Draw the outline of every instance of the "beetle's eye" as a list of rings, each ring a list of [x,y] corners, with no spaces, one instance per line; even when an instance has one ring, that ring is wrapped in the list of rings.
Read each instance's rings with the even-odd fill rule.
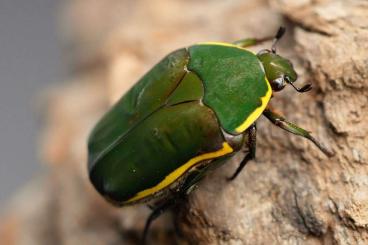
[[[275,91],[279,91],[283,89],[284,88],[286,84],[284,80],[284,77],[280,77],[276,79],[271,82],[272,89]]]

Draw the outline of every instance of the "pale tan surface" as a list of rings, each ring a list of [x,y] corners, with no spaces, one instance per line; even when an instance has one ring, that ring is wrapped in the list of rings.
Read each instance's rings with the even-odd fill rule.
[[[7,244],[72,244],[134,244],[142,229],[148,210],[142,206],[119,209],[113,208],[94,192],[87,178],[85,142],[89,131],[105,110],[155,63],[173,49],[199,41],[223,40],[228,41],[251,36],[261,37],[273,34],[280,24],[286,25],[288,31],[278,51],[293,60],[299,74],[299,84],[310,81],[315,88],[309,93],[300,95],[290,88],[276,95],[271,104],[287,117],[310,131],[337,154],[329,160],[308,141],[286,133],[270,124],[266,118],[259,119],[258,128],[257,162],[251,162],[235,181],[228,183],[224,179],[235,170],[239,158],[210,174],[175,214],[175,219],[182,236],[179,240],[191,244],[367,244],[368,210],[367,124],[368,72],[368,5],[363,1],[270,1],[270,7],[266,1],[173,1],[169,0],[151,1],[97,1],[76,0],[68,1],[63,16],[64,41],[72,47],[69,58],[74,70],[71,81],[50,91],[46,113],[46,125],[43,137],[44,146],[42,150],[45,162],[50,166],[49,175],[33,184],[16,198],[1,222],[0,235],[6,238]],[[172,219],[167,216],[157,222],[153,228],[154,241],[172,245]]]

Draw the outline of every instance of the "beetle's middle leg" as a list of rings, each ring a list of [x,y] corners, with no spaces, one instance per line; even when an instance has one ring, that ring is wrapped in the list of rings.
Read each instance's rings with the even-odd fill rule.
[[[247,145],[249,149],[249,151],[241,162],[236,170],[232,176],[228,178],[229,181],[234,180],[238,175],[244,167],[249,160],[255,159],[256,149],[256,125],[254,122],[248,129],[247,131],[248,137]]]

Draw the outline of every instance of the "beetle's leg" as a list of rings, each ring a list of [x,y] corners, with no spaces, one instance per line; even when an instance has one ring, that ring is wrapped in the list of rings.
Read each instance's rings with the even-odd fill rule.
[[[228,178],[229,181],[234,180],[238,175],[244,167],[248,161],[253,159],[255,158],[256,150],[256,125],[254,122],[248,129],[247,131],[248,135],[248,139],[247,143],[246,143],[249,149],[249,151],[240,164],[232,176]]]
[[[308,139],[314,143],[320,150],[328,156],[330,157],[334,155],[334,152],[326,148],[323,144],[319,142],[306,130],[293,123],[289,122],[283,117],[269,108],[266,108],[263,113],[263,115],[267,117],[272,123],[281,128],[287,131],[296,135],[298,135]]]
[[[234,42],[234,44],[243,48],[257,45],[267,41],[273,41],[272,48],[272,52],[275,53],[276,51],[275,46],[276,44],[281,38],[284,34],[285,32],[285,28],[281,26],[275,36],[268,37],[262,38],[248,38],[239,40]]]
[[[257,38],[249,38],[238,40],[234,42],[233,43],[233,44],[243,48],[254,46],[258,45],[264,42],[273,40],[274,37],[272,36],[273,37]]]
[[[147,244],[146,243],[146,240],[148,233],[150,227],[153,221],[166,211],[175,205],[175,198],[170,198],[170,199],[161,204],[153,209],[153,210],[147,219],[142,236],[140,244],[143,245]]]

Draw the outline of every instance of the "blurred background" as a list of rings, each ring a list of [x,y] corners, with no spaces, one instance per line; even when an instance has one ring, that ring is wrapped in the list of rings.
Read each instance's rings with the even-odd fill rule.
[[[38,153],[39,113],[40,95],[48,86],[61,80],[62,74],[61,50],[58,36],[57,19],[60,1],[35,0],[31,1],[23,0],[2,0],[0,4],[0,72],[1,76],[0,87],[0,112],[1,116],[0,123],[0,207],[11,194],[29,181],[34,174],[41,169]]]

